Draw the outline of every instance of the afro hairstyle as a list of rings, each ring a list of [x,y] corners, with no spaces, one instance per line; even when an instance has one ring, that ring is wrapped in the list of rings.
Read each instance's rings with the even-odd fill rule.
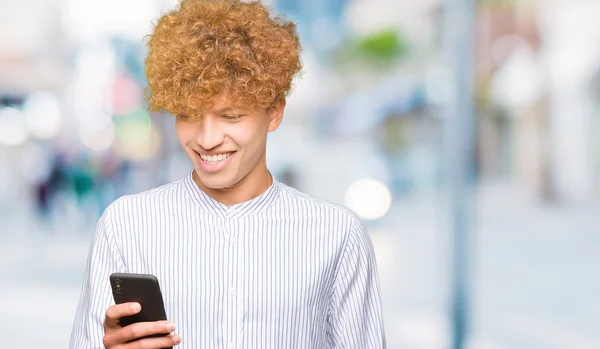
[[[272,16],[269,9],[258,1],[243,2],[239,0],[181,0],[177,8],[160,17],[148,39],[149,52],[144,63],[148,83],[145,96],[151,111],[165,110],[173,115],[193,119],[200,116],[199,111],[212,105],[216,98],[226,93],[233,104],[257,110],[267,110],[277,99],[286,97],[291,89],[292,80],[302,69],[300,58],[301,47],[294,23],[282,17]]]

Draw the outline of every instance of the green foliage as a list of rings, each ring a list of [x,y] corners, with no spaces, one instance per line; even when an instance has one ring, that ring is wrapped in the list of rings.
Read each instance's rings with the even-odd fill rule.
[[[391,60],[405,56],[408,52],[408,42],[396,31],[390,29],[375,33],[359,39],[356,44],[356,54],[360,57],[367,59],[382,60]]]
[[[338,69],[344,70],[344,67],[355,67],[358,65],[364,68],[371,67],[375,69],[385,69],[386,66],[393,65],[408,56],[411,50],[409,41],[395,29],[385,29],[365,36],[350,38],[344,42],[332,56],[334,66]]]

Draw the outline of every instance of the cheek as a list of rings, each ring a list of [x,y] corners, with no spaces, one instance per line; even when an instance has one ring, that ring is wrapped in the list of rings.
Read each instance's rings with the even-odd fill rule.
[[[266,128],[264,131],[262,125],[245,125],[245,127],[233,127],[227,132],[230,138],[240,147],[244,150],[253,150],[261,145],[266,137]]]
[[[185,124],[181,123],[177,123],[176,126],[176,134],[179,141],[181,145],[185,145],[189,143],[189,141],[193,139],[194,135],[194,132],[192,128]]]

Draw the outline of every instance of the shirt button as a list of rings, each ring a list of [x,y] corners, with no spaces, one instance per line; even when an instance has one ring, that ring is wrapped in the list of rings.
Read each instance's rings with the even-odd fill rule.
[[[229,294],[230,296],[234,296],[236,295],[235,288],[231,287],[229,289]]]
[[[237,241],[238,243],[237,237],[233,236],[235,237],[232,237],[231,243],[233,244],[237,244]]]
[[[235,349],[235,344],[233,343],[229,343],[229,349]]]

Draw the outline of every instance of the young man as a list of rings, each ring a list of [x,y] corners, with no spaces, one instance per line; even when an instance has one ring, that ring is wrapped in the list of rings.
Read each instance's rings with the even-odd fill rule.
[[[284,115],[285,99],[293,78],[301,69],[299,54],[300,47],[294,24],[281,18],[273,18],[265,7],[258,2],[245,3],[235,0],[183,0],[178,9],[163,16],[150,39],[146,68],[149,84],[149,102],[151,110],[166,110],[175,116],[178,139],[195,169],[183,179],[139,194],[122,197],[109,206],[100,219],[92,241],[85,279],[69,347],[73,349],[103,348],[118,349],[178,347],[188,349],[229,348],[357,348],[364,349],[385,347],[376,263],[369,235],[354,214],[338,206],[302,193],[277,181],[267,169],[265,156],[267,134],[277,129]],[[154,274],[160,282],[169,321],[142,323],[119,327],[119,318],[136,313],[141,309],[139,304],[114,305],[108,277],[114,272]],[[161,337],[139,339],[152,334],[169,334]]]

